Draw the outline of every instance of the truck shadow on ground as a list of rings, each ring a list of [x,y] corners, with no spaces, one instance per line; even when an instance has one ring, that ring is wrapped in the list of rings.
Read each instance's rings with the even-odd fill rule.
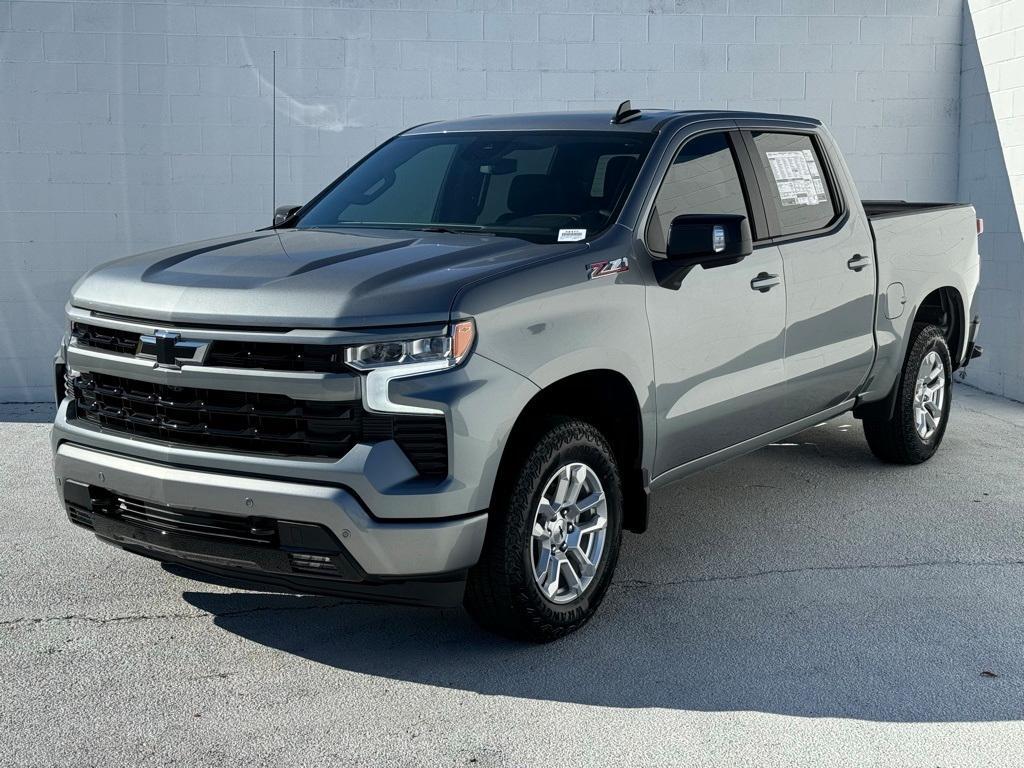
[[[847,417],[665,490],[655,500],[650,533],[627,537],[614,584],[594,622],[575,635],[542,647],[498,639],[477,628],[461,611],[365,605],[323,598],[251,593],[185,592],[185,601],[213,615],[216,626],[250,640],[341,670],[485,694],[615,707],[656,707],[704,711],[758,711],[792,715],[911,722],[1024,720],[1021,616],[1024,575],[1018,546],[981,541],[984,559],[954,542],[982,534],[971,487],[958,498],[955,477],[938,488],[932,480],[954,474],[970,454],[951,434],[942,455],[914,470],[881,466],[868,455],[857,425]]]

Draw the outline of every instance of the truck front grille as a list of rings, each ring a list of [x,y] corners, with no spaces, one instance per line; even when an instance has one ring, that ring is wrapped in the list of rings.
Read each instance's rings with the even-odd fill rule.
[[[227,341],[214,341],[205,361],[206,366],[286,371],[338,373],[351,372],[345,364],[343,350],[340,346],[257,342]]]
[[[135,355],[139,344],[140,334],[112,328],[75,323],[72,327],[71,336],[79,346],[105,352],[109,352],[117,354]]]
[[[335,345],[302,344],[278,342],[216,340],[211,343],[204,364],[209,367],[253,369],[280,371],[336,373],[352,372],[344,362],[343,348]],[[77,345],[86,348],[118,354],[136,355],[141,333],[74,322],[71,335]]]
[[[432,478],[446,477],[448,470],[446,425],[443,417],[378,415],[364,411],[360,401],[295,400],[283,395],[178,387],[123,378],[89,371],[68,380],[75,400],[75,418],[113,431],[175,444],[264,455],[299,457],[341,458],[358,442],[371,443],[394,439],[421,476]]]

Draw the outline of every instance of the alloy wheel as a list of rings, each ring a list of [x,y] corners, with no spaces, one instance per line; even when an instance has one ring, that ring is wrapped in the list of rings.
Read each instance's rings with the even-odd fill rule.
[[[943,417],[946,395],[946,379],[944,365],[938,353],[932,350],[922,359],[917,375],[913,405],[915,427],[920,437],[924,440],[931,438],[939,428]]]
[[[534,578],[546,598],[557,604],[567,604],[579,598],[593,582],[604,550],[608,518],[607,500],[600,480],[595,472],[584,463],[574,462],[558,469],[545,485],[535,513],[530,542]]]

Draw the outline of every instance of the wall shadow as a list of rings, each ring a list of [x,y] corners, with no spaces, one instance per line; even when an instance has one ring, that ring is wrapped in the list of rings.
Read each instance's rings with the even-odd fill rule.
[[[1020,320],[1020,306],[1024,295],[1024,240],[1012,178],[1024,173],[1019,147],[1012,137],[1014,117],[1008,107],[1012,89],[998,82],[1000,68],[1014,66],[1024,69],[1024,58],[1018,53],[1016,60],[984,63],[981,50],[987,39],[978,37],[969,4],[964,7],[960,105],[958,197],[974,205],[978,216],[985,220],[985,231],[978,240],[982,258],[980,281],[974,311],[982,320],[979,340],[985,348],[985,356],[970,365],[966,379],[972,386],[1017,400],[1024,400],[1024,354],[1021,350],[1024,333]],[[993,99],[1002,99],[999,117]],[[994,53],[998,45],[992,42],[988,53]]]
[[[335,668],[396,680],[487,694],[612,707],[761,712],[893,722],[956,722],[1024,719],[1024,667],[1020,618],[1024,613],[1024,575],[1020,560],[972,562],[957,554],[942,556],[944,535],[974,537],[971,521],[971,503],[962,512],[936,513],[928,483],[938,474],[960,484],[955,451],[971,451],[969,442],[952,434],[928,470],[881,466],[867,452],[856,421],[841,419],[667,489],[656,497],[652,532],[627,538],[615,582],[595,621],[575,635],[548,646],[523,645],[491,636],[475,626],[461,611],[365,605],[320,597],[203,591],[191,586],[183,595],[188,603],[212,614],[216,626],[246,639]],[[919,551],[913,537],[920,535],[932,551]]]
[[[0,403],[0,423],[52,423],[56,415],[56,406],[52,403]]]

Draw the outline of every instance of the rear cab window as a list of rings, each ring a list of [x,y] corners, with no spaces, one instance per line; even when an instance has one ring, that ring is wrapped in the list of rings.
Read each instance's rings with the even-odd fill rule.
[[[835,198],[819,148],[808,134],[755,131],[750,134],[755,155],[754,162],[760,164],[762,171],[762,193],[767,209],[773,209],[777,218],[777,235],[784,236],[812,232],[826,228],[836,220],[840,212],[840,206]]]

